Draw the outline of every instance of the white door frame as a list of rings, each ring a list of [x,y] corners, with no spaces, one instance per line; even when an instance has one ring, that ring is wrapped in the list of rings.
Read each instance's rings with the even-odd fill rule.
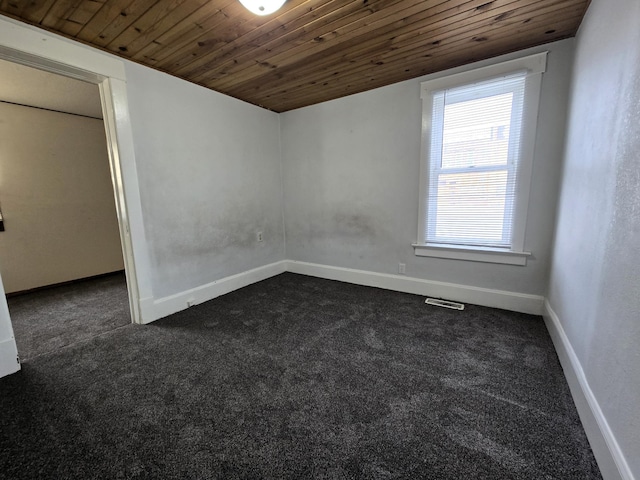
[[[132,323],[146,323],[152,319],[143,307],[153,302],[150,274],[149,256],[142,219],[142,211],[134,150],[133,137],[128,107],[124,62],[116,57],[13,20],[0,16],[0,58],[6,60],[93,83],[99,85],[107,142],[111,174],[125,267]],[[6,311],[6,299],[3,294],[0,303],[0,314]],[[8,370],[0,364],[0,376]],[[7,322],[8,318],[0,318],[0,333],[3,322]],[[0,345],[8,339],[0,338]]]

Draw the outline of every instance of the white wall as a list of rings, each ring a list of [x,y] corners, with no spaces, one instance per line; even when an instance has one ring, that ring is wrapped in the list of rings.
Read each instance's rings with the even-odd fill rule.
[[[126,66],[128,93],[145,228],[151,260],[153,294],[156,299],[176,294],[242,272],[284,259],[284,248],[279,133],[279,118],[277,114],[127,61]],[[257,231],[263,231],[264,242],[256,242]]]
[[[104,125],[102,120],[23,106],[0,103],[0,203],[5,220],[6,232],[0,232],[0,270],[5,289],[9,293],[96,275],[123,269],[123,260],[107,153]],[[94,96],[99,97],[98,88],[94,86]]]
[[[294,260],[393,274],[398,273],[398,263],[406,263],[406,274],[411,277],[537,295],[545,294],[563,144],[566,104],[574,40],[566,40],[519,53],[518,56],[549,50],[548,67],[543,80],[525,249],[534,253],[526,267],[420,257],[416,257],[411,246],[417,239],[420,155],[421,113],[420,82],[436,76],[427,76],[321,104],[285,113],[281,115],[287,247],[287,257]],[[448,74],[512,58],[516,55],[507,56],[438,74]]]
[[[579,31],[574,69],[565,162],[549,291],[549,301],[585,374],[586,380],[636,479],[640,477],[640,137],[640,2],[633,0],[606,1],[594,0]]]
[[[0,378],[7,375],[14,373],[20,369],[20,365],[17,360],[18,354],[12,327],[10,320],[9,313],[6,301],[0,301]],[[4,298],[5,294],[1,279],[0,280],[0,297]]]

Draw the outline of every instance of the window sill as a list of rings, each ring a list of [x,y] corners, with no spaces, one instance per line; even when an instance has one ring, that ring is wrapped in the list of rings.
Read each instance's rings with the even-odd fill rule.
[[[528,258],[532,254],[529,252],[518,252],[495,248],[446,245],[422,244],[413,244],[415,255],[420,256],[481,262],[525,266]]]

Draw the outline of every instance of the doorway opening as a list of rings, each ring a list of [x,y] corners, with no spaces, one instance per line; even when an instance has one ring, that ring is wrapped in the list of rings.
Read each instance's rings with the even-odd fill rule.
[[[127,221],[115,139],[103,112],[109,87],[107,80],[88,73],[86,79],[79,79],[40,69],[0,59],[0,117],[2,121],[0,135],[0,219],[0,272],[7,297],[14,335],[22,361],[139,321],[137,309],[137,290]]]

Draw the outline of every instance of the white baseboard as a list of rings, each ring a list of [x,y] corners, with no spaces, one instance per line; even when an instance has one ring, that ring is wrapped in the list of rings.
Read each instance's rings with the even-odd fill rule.
[[[286,261],[280,261],[234,275],[176,294],[155,300],[150,298],[140,300],[142,323],[146,324],[201,303],[205,302],[238,289],[282,273],[286,271]]]
[[[635,480],[629,466],[589,384],[581,364],[566,334],[558,317],[546,299],[544,303],[545,311],[543,315],[548,330],[552,339],[584,428],[604,479],[609,480]]]
[[[286,269],[290,272],[368,286],[403,292],[452,300],[460,302],[473,304],[538,315],[542,315],[543,311],[544,297],[535,295],[526,294],[427,280],[399,275],[395,275],[317,264],[288,260]]]
[[[16,344],[14,338],[10,338],[6,340],[0,341],[0,378],[19,371],[21,367],[18,361],[18,354]]]
[[[288,260],[283,260],[218,280],[202,286],[159,299],[148,298],[140,299],[140,307],[142,323],[146,324],[185,309],[192,305],[199,304],[256,282],[261,281],[287,271],[312,276],[408,293],[434,297],[537,315],[542,315],[544,298],[540,296],[427,280],[404,276],[388,274]]]

